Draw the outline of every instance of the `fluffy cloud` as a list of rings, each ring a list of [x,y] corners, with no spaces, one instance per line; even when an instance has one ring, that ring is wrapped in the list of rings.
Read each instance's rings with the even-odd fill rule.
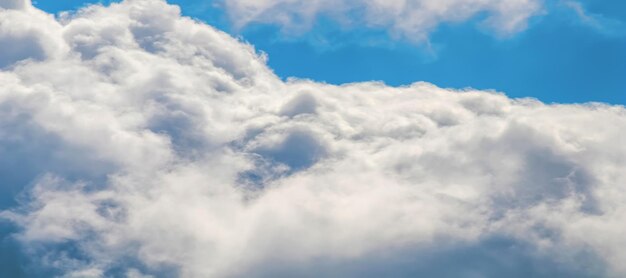
[[[529,18],[541,12],[542,8],[542,0],[380,0],[319,0],[305,1],[283,0],[222,0],[222,4],[229,13],[232,20],[236,26],[242,27],[252,22],[258,22],[278,24],[290,31],[297,31],[310,28],[314,24],[318,17],[329,17],[347,25],[357,24],[377,28],[389,29],[392,34],[414,41],[423,41],[429,32],[440,24],[445,23],[464,21],[482,14],[486,14],[485,24],[500,34],[509,34],[524,29]]]
[[[549,105],[530,99],[511,99],[497,92],[443,89],[427,83],[395,88],[378,83],[359,83],[336,86],[304,80],[283,81],[276,77],[253,47],[209,26],[181,16],[178,8],[157,0],[129,0],[109,7],[93,6],[56,19],[23,2],[1,0],[0,5],[0,39],[7,48],[0,73],[0,182],[5,210],[0,215],[15,226],[3,235],[20,242],[19,250],[26,256],[24,275],[82,277],[357,277],[406,276],[455,277],[617,277],[625,275],[626,191],[625,108],[600,104]]]

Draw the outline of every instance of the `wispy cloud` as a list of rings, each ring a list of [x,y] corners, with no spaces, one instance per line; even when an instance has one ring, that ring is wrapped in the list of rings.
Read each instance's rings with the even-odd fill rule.
[[[575,1],[563,1],[562,3],[567,7],[574,11],[580,20],[580,22],[606,35],[615,36],[626,36],[626,24],[620,20],[609,18],[599,14],[595,14],[587,12],[582,3]]]
[[[480,14],[487,14],[485,23],[499,34],[511,34],[524,29],[529,18],[540,13],[542,9],[541,1],[535,0],[515,0],[493,1],[459,0],[445,1],[423,0],[404,0],[382,1],[378,0],[356,1],[351,0],[331,1],[322,0],[306,1],[275,0],[263,1],[239,0],[223,0],[222,4],[229,14],[236,27],[242,27],[254,22],[277,24],[290,32],[300,32],[311,29],[317,20],[321,17],[328,17],[345,26],[356,25],[382,29],[387,29],[391,35],[416,42],[422,42],[426,40],[429,33],[442,23],[459,22],[471,19]]]

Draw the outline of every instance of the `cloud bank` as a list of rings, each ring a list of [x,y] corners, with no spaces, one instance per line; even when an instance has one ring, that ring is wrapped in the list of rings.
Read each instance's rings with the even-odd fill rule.
[[[240,28],[253,22],[277,24],[290,32],[298,32],[311,28],[320,17],[331,18],[347,26],[355,25],[386,29],[393,35],[416,42],[426,40],[429,32],[441,24],[465,21],[477,17],[484,17],[483,23],[491,29],[502,35],[510,34],[524,29],[530,17],[541,13],[543,4],[541,0],[449,0],[445,1],[437,0],[317,0],[305,1],[283,0],[222,0],[221,5],[225,8],[236,27]]]
[[[128,0],[108,7],[94,6],[56,18],[32,7],[29,2],[0,0],[0,44],[4,50],[0,59],[0,181],[3,197],[2,223],[13,225],[2,237],[20,243],[15,252],[26,255],[20,270],[24,276],[103,277],[619,277],[626,275],[626,225],[626,132],[626,109],[602,104],[548,105],[532,99],[511,99],[497,92],[445,89],[421,82],[405,87],[390,87],[373,81],[336,86],[304,80],[281,81],[266,65],[266,58],[249,45],[206,25],[180,15],[180,9],[157,0]],[[502,1],[504,8],[520,1]],[[496,5],[489,0],[479,7]]]

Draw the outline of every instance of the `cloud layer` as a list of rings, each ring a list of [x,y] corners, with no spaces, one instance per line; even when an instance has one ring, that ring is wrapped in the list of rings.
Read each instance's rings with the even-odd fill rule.
[[[626,191],[626,109],[601,104],[547,105],[533,99],[511,99],[497,92],[443,89],[424,82],[398,88],[371,82],[336,86],[304,80],[280,81],[253,47],[211,27],[181,16],[178,8],[161,1],[129,0],[109,7],[93,6],[55,18],[34,8],[28,2],[0,0],[0,45],[11,50],[0,55],[0,181],[4,197],[2,218],[18,228],[8,237],[20,242],[20,251],[29,256],[24,272],[30,276],[57,275],[72,277],[379,277],[383,276],[478,277],[617,277],[625,275]],[[495,6],[492,1],[480,1],[468,7],[469,12]],[[500,1],[502,7],[514,7],[519,1]]]
[[[503,35],[513,33],[524,29],[529,18],[542,12],[542,0],[536,0],[376,0],[318,0],[304,1],[282,0],[222,0],[221,3],[228,12],[235,26],[242,27],[252,22],[257,22],[277,24],[291,32],[298,32],[311,28],[320,17],[331,18],[347,26],[356,25],[388,29],[392,35],[417,42],[425,40],[429,32],[441,24],[465,21],[478,16],[485,16],[484,23],[498,33]]]

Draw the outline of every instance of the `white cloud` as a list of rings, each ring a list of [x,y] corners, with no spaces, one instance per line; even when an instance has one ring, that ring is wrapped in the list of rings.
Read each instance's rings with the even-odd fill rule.
[[[25,36],[41,43],[41,48],[9,56],[0,75],[0,180],[5,187],[25,186],[19,205],[0,214],[22,228],[16,235],[38,268],[68,276],[148,276],[215,277],[338,276],[343,277],[390,276],[514,277],[524,273],[533,276],[624,276],[626,204],[625,144],[626,111],[623,107],[598,104],[572,105],[547,105],[531,99],[510,99],[502,94],[470,90],[457,91],[419,82],[407,87],[391,87],[377,83],[359,83],[337,86],[302,80],[281,81],[266,66],[265,59],[249,46],[211,27],[180,16],[178,8],[154,0],[131,0],[108,7],[92,6],[57,20],[33,8],[0,10],[0,18],[21,18],[2,24],[3,45],[12,45]],[[48,22],[23,28],[25,17],[32,22]],[[14,2],[1,1],[1,7],[19,6]]]
[[[253,22],[277,24],[291,32],[299,32],[311,28],[319,17],[330,17],[345,25],[361,25],[371,27],[388,29],[393,35],[417,42],[425,40],[431,31],[440,24],[465,21],[486,13],[485,22],[490,28],[503,35],[514,33],[524,29],[529,18],[540,13],[542,9],[542,0],[536,0],[376,0],[319,0],[305,1],[283,0],[222,0],[221,4],[225,8],[234,24],[240,28]]]
[[[3,10],[3,15],[0,19],[0,45],[2,45],[2,51],[0,51],[0,68],[4,67],[17,61],[28,58],[34,60],[42,60],[52,58],[64,49],[59,37],[52,37],[50,34],[58,33],[59,25],[54,21],[53,17],[33,8],[29,2],[13,0],[8,2],[4,0],[0,2],[0,10]]]

